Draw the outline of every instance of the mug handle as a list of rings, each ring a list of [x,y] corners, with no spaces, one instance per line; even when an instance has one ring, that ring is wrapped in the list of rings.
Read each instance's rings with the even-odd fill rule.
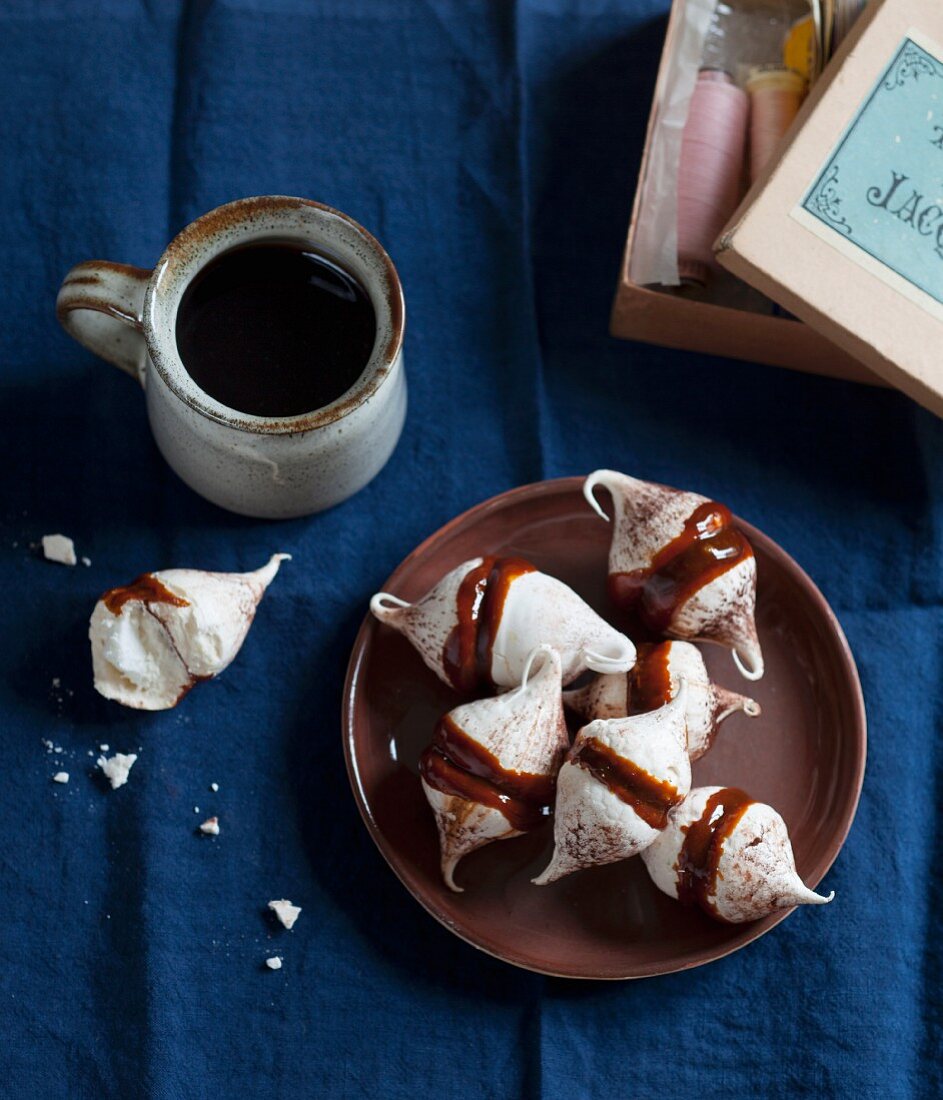
[[[67,332],[87,349],[130,374],[144,387],[147,349],[143,335],[143,308],[146,289],[152,273],[148,270],[129,265],[105,261],[87,261],[72,268],[65,278],[57,296],[56,309],[58,319]]]

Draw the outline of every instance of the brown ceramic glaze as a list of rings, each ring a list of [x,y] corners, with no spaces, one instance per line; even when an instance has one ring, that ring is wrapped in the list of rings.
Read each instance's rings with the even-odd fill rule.
[[[522,837],[489,845],[463,860],[455,876],[466,892],[454,895],[441,880],[435,824],[419,784],[419,759],[443,713],[460,700],[432,674],[404,638],[368,617],[359,632],[349,666],[344,705],[345,753],[354,794],[371,835],[402,882],[435,918],[474,946],[520,967],[558,976],[607,979],[645,977],[689,968],[717,959],[749,943],[785,918],[789,911],[745,925],[723,925],[657,891],[639,858],[579,872],[543,888],[529,882],[548,862],[553,843],[550,821]],[[866,721],[858,675],[841,628],[817,587],[785,552],[760,532],[737,520],[755,549],[758,566],[757,622],[767,664],[764,678],[749,688],[764,710],[761,718],[730,717],[728,725],[751,723],[741,736],[732,728],[694,768],[694,785],[742,786],[780,811],[789,828],[799,873],[811,888],[818,884],[838,854],[853,819],[862,782],[866,749]],[[411,553],[382,588],[405,599],[416,600],[458,563],[482,555],[519,556],[568,583],[598,611],[621,626],[605,595],[610,528],[591,512],[581,495],[582,479],[570,478],[522,487],[482,504],[451,522]],[[710,645],[700,647],[712,678],[732,689],[741,687],[727,651]],[[804,914],[807,920],[841,920],[841,897],[828,909]]]

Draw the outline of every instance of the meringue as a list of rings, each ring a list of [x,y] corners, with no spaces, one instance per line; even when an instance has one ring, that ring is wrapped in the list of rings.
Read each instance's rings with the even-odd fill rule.
[[[205,835],[217,836],[221,833],[217,816],[212,816],[199,825],[199,831]]]
[[[455,867],[465,855],[489,843],[519,835],[540,824],[553,800],[555,776],[569,744],[561,698],[561,662],[557,651],[544,644],[533,651],[525,667],[520,688],[496,697],[477,700],[454,708],[439,722],[433,743],[424,751],[420,763],[421,785],[436,818],[439,836],[442,874],[449,888],[459,893],[463,889],[454,882]]]
[[[65,771],[59,771],[53,775],[52,780],[57,783],[62,784],[67,784],[70,779],[69,773]]]
[[[647,644],[639,646],[637,664],[628,674],[599,675],[583,688],[563,693],[564,704],[585,722],[597,719],[618,718],[654,710],[673,699],[683,677],[688,689],[685,717],[687,730],[687,751],[692,762],[700,758],[711,746],[721,723],[733,713],[741,711],[752,718],[762,713],[759,704],[752,699],[730,691],[711,682],[702,656],[693,644],[681,641],[667,641],[657,644]]]
[[[278,899],[269,901],[267,906],[269,910],[273,911],[278,920],[286,930],[291,930],[302,910],[301,907],[293,905],[288,899]]]
[[[96,762],[98,766],[109,781],[112,789],[117,789],[127,783],[131,768],[137,759],[137,754],[127,754],[117,753],[109,759],[101,755]]]
[[[667,824],[669,810],[684,798],[691,786],[691,768],[686,749],[685,716],[687,688],[683,680],[674,699],[657,711],[630,717],[594,720],[580,730],[557,779],[553,855],[547,868],[533,882],[543,886],[580,869],[630,858],[652,843]]]
[[[132,708],[155,711],[171,708],[199,681],[213,677],[226,668],[238,653],[255,615],[256,608],[282,562],[291,555],[275,554],[263,568],[246,574],[228,574],[189,569],[171,569],[141,576],[129,586],[108,590],[97,603],[91,618],[89,634],[91,643],[95,688],[102,696]]]
[[[780,910],[804,904],[821,905],[832,901],[834,892],[824,897],[805,886],[796,870],[794,856],[784,820],[771,806],[754,801],[738,788],[704,787],[693,789],[684,801],[672,809],[668,826],[641,855],[652,880],[661,891],[688,904],[698,904],[710,915],[723,922],[736,923],[759,919]]]
[[[60,534],[42,535],[42,546],[44,559],[69,566],[75,566],[77,562],[73,539]]]
[[[611,470],[597,470],[584,481],[584,498],[602,518],[609,520],[593,494],[599,484],[611,491],[614,510],[614,526],[609,558],[609,588],[612,599],[620,606],[635,613],[648,629],[662,636],[714,642],[731,649],[735,665],[748,680],[760,680],[765,668],[755,624],[756,564],[753,550],[726,507],[702,496],[654,485]]]
[[[635,662],[635,647],[629,639],[598,616],[571,588],[520,558],[473,558],[452,570],[425,596],[414,605],[382,591],[372,598],[370,606],[374,617],[404,634],[439,678],[465,695],[483,688],[520,685],[525,664],[534,648],[546,642],[559,653],[563,683],[569,683],[587,669],[599,672],[626,672]]]

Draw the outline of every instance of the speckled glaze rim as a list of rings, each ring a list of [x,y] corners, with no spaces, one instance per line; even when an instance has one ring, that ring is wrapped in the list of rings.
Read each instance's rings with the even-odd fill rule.
[[[439,924],[479,951],[524,970],[553,977],[581,980],[619,981],[640,979],[681,972],[722,959],[760,938],[796,911],[788,908],[764,919],[739,926],[739,934],[720,946],[679,955],[669,966],[658,961],[639,965],[633,973],[562,972],[533,965],[531,961],[509,952],[496,952],[460,927],[437,906],[435,897],[413,882],[394,848],[388,842],[373,818],[359,777],[354,740],[355,697],[359,688],[360,669],[371,635],[379,626],[368,612],[355,639],[345,678],[341,720],[343,747],[348,778],[361,817],[373,841],[403,886]],[[796,561],[773,540],[735,515],[734,518],[752,544],[778,563],[810,597],[836,643],[843,675],[852,689],[846,701],[852,712],[851,720],[855,733],[853,771],[847,778],[853,794],[847,799],[838,823],[821,858],[805,877],[808,885],[814,890],[832,867],[845,842],[857,813],[865,773],[867,753],[867,716],[855,660],[840,623],[820,590]],[[413,550],[381,586],[381,591],[399,591],[401,578],[415,560],[427,554],[452,534],[456,527],[474,524],[492,511],[538,497],[569,493],[582,495],[583,477],[568,477],[532,483],[507,491],[478,504],[446,523]]]
[[[142,329],[151,363],[172,393],[197,413],[216,422],[241,431],[271,435],[298,434],[320,429],[339,421],[367,402],[382,387],[401,351],[405,328],[405,305],[399,276],[389,255],[372,234],[347,215],[327,205],[299,197],[274,195],[242,198],[217,207],[191,222],[169,244],[153,269],[145,292]],[[379,283],[379,291],[366,285],[377,318],[377,335],[371,357],[355,384],[330,405],[291,417],[264,417],[244,413],[219,403],[198,386],[185,369],[172,334],[177,307],[184,290],[203,265],[228,248],[269,239],[294,239],[339,255],[337,241],[319,241],[314,225],[309,233],[287,224],[292,215],[312,216],[363,249],[362,265],[371,267]],[[340,260],[348,260],[341,250]]]

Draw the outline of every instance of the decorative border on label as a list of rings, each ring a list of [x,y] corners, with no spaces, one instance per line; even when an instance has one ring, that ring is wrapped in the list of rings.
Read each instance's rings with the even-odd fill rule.
[[[876,251],[866,239],[858,239],[852,222],[857,222],[854,212],[859,204],[851,202],[843,188],[842,164],[853,154],[845,149],[877,97],[891,95],[908,85],[943,80],[943,49],[912,27],[877,80],[866,100],[862,103],[816,179],[791,212],[791,217],[849,259],[943,322],[943,295],[938,284],[928,285],[915,272],[905,273]],[[934,251],[943,259],[943,239]],[[943,150],[943,125],[934,128],[940,135]],[[943,205],[942,199],[931,208]]]

